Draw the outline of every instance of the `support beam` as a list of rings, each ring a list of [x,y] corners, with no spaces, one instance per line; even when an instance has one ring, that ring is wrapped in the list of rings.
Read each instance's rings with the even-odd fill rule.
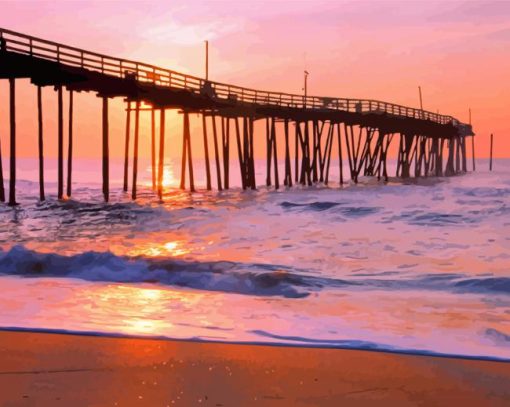
[[[471,138],[472,142],[472,170],[474,171],[476,170],[475,155],[475,147],[474,134]]]
[[[108,98],[103,96],[102,101],[102,163],[103,189],[104,201],[107,202],[109,201],[109,133],[108,110]]]
[[[57,195],[59,200],[63,199],[63,93],[62,87],[60,84],[57,89],[58,95],[58,165],[58,191]]]
[[[43,124],[42,101],[42,87],[37,85],[37,95],[38,117],[38,147],[39,169],[39,193],[40,201],[45,201],[44,176],[44,154],[43,131]]]
[[[155,110],[152,106],[151,113],[151,165],[152,185],[152,189],[156,191],[156,151],[155,144],[156,146],[155,133],[156,129],[155,128]]]
[[[249,132],[249,163],[250,181],[252,190],[256,190],[256,177],[255,172],[254,149],[254,120],[252,116],[249,119],[249,128],[248,126]]]
[[[158,180],[157,184],[158,194],[159,199],[162,200],[163,198],[163,186],[164,164],[164,159],[165,137],[165,110],[163,107],[160,111],[160,128],[159,151],[158,174]]]
[[[279,189],[279,178],[278,167],[277,148],[276,135],[275,118],[272,118],[271,123],[271,136],[273,149],[274,165],[274,170],[275,190]]]
[[[69,92],[69,108],[68,131],[68,155],[67,160],[68,158],[67,167],[67,189],[66,194],[69,199],[72,193],[72,172],[73,150],[73,92],[71,89]]]
[[[185,189],[186,173],[186,166],[187,146],[186,125],[186,121],[183,117],[183,124],[182,143],[182,147],[181,168],[181,174],[180,189],[183,190]]]
[[[340,123],[337,123],[337,136],[339,160],[339,177],[340,187],[344,186],[343,185],[343,164],[342,151],[341,134]]]
[[[187,145],[187,151],[188,165],[189,173],[190,191],[195,193],[193,168],[192,153],[190,133],[189,112],[184,112],[184,131],[186,139]]]
[[[139,133],[139,126],[140,106],[140,102],[138,99],[135,103],[135,129],[134,133],[133,160],[133,167],[132,190],[132,198],[134,201],[137,197],[137,181],[138,159],[138,155]]]
[[[271,176],[271,171],[272,147],[272,142],[270,124],[270,117],[266,118],[266,186],[269,186],[268,187],[272,185]]]
[[[288,187],[292,187],[292,183],[291,164],[290,158],[289,137],[289,119],[285,119],[284,123],[285,141],[285,174],[284,185]]]
[[[212,190],[211,181],[210,165],[209,154],[208,142],[207,129],[207,125],[205,116],[203,113],[202,118],[203,135],[204,149],[205,160],[206,170],[206,186],[207,190]]]
[[[243,157],[243,148],[241,144],[240,130],[239,125],[239,121],[237,117],[235,119],[236,143],[237,147],[239,164],[240,168],[240,175],[242,187],[244,191],[246,188],[246,170],[245,161]],[[245,118],[243,127],[244,131],[244,135],[246,132],[246,120]]]
[[[299,181],[299,145],[300,143],[298,139],[299,137],[300,128],[300,124],[299,122],[295,122],[295,182],[298,183]]]
[[[230,141],[230,122],[229,118],[222,118],[222,138],[223,154],[224,176],[224,187],[227,191],[229,188],[229,163]]]
[[[5,202],[5,191],[4,186],[3,167],[2,161],[1,146],[1,142],[0,145],[0,202]]]
[[[16,115],[15,108],[16,110],[15,101],[15,78],[9,78],[10,111],[10,167],[9,190],[9,200],[8,205],[13,206],[17,205],[16,200],[16,195],[15,191],[16,187]]]
[[[124,157],[124,177],[123,188],[124,192],[128,192],[128,177],[129,155],[130,132],[130,121],[131,103],[128,99],[127,103],[126,118],[125,146]]]
[[[222,190],[221,171],[219,155],[219,150],[218,146],[217,133],[216,118],[215,116],[211,116],[213,127],[213,139],[214,143],[215,161],[216,166],[217,182],[217,186],[219,191],[221,191]]]

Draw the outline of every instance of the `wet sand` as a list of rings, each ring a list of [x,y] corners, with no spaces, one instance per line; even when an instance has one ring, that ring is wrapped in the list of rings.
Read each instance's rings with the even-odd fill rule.
[[[45,333],[13,332],[0,332],[0,406],[192,406],[330,406],[349,405],[398,406],[421,405],[503,406],[510,404],[510,363],[396,354],[369,351],[207,343],[147,339],[115,338]]]

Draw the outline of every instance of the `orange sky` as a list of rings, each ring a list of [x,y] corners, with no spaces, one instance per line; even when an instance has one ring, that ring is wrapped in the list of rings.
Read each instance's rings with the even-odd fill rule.
[[[2,27],[99,52],[142,61],[201,76],[204,71],[204,39],[210,40],[210,79],[254,88],[297,93],[302,92],[304,66],[309,72],[309,94],[377,99],[419,107],[417,86],[422,86],[425,109],[452,115],[463,121],[468,121],[468,107],[472,109],[473,124],[477,137],[477,157],[488,156],[488,135],[495,133],[495,157],[510,157],[508,109],[510,104],[510,2],[406,1],[345,2],[341,1],[201,2],[188,0],[165,2],[112,1],[108,2],[70,2],[64,1],[2,2],[0,21]],[[101,102],[92,94],[79,94],[75,99],[75,150],[78,157],[96,157],[100,156],[101,118]],[[17,113],[20,156],[36,156],[36,89],[25,81],[17,81]],[[44,88],[46,156],[56,156],[56,96],[52,88]],[[124,118],[121,101],[111,102],[111,155],[118,157],[123,154]],[[8,147],[8,102],[7,83],[0,80],[0,137],[5,155]],[[168,132],[170,157],[180,156],[181,118],[171,114]],[[195,153],[199,157],[203,147],[197,133]],[[148,143],[142,143],[142,155],[149,154]],[[143,137],[148,137],[148,126],[142,127]],[[261,139],[258,150],[265,148]],[[143,122],[148,125],[148,113]]]

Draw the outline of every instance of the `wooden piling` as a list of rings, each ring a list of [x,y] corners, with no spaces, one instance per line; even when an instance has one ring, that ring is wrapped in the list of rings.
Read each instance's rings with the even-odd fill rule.
[[[490,157],[489,170],[492,171],[493,167],[493,135],[491,132],[490,139]]]
[[[254,150],[254,120],[251,116],[249,120],[249,125],[248,130],[249,128],[249,165],[250,183],[252,190],[256,190],[256,177],[255,173]]]
[[[266,119],[266,186],[270,187],[272,183],[271,178],[271,170],[272,140],[270,130],[270,119],[268,116]]]
[[[339,177],[340,187],[344,186],[343,185],[343,164],[342,151],[341,134],[340,123],[337,123],[337,137],[339,156]]]
[[[57,195],[59,200],[63,199],[63,100],[62,87],[60,84],[57,89],[58,95],[58,165],[58,191]]]
[[[300,144],[298,139],[299,135],[298,136],[298,131],[300,127],[300,123],[299,122],[295,122],[295,182],[298,183],[299,181],[299,144]]]
[[[155,136],[155,110],[152,106],[151,111],[151,165],[152,185],[152,189],[156,191],[156,152],[155,143],[156,145]]]
[[[203,113],[202,115],[203,136],[204,148],[205,161],[206,169],[206,184],[207,190],[212,190],[211,181],[210,167],[209,152],[208,145],[207,128],[205,116]]]
[[[184,116],[184,131],[186,138],[187,145],[188,165],[189,173],[190,191],[195,193],[194,180],[193,168],[192,153],[191,140],[190,136],[190,132],[189,113],[185,111]]]
[[[137,181],[138,159],[139,132],[140,101],[138,99],[135,103],[135,130],[134,135],[133,158],[133,167],[132,190],[132,198],[134,201],[137,197]]]
[[[277,150],[276,131],[275,122],[275,118],[272,118],[271,123],[271,128],[272,144],[273,148],[274,166],[274,170],[275,190],[279,189],[279,180],[278,165]]]
[[[129,157],[129,153],[130,131],[130,117],[131,107],[131,103],[128,99],[127,103],[126,120],[125,142],[124,161],[124,177],[123,188],[124,192],[128,192],[128,175]]]
[[[1,141],[0,144],[0,202],[5,202],[5,191],[4,186],[3,167],[2,161],[1,146]]]
[[[230,122],[228,117],[222,119],[222,136],[223,154],[224,176],[224,187],[227,191],[229,188],[229,164],[230,142]]]
[[[242,154],[244,167],[245,183],[245,187],[252,186],[252,182],[251,175],[252,177],[251,166],[251,159],[250,140],[251,142],[250,135],[250,125],[248,117],[243,117],[243,147]]]
[[[181,174],[180,189],[183,190],[185,189],[186,171],[186,165],[187,147],[186,126],[186,121],[183,116],[183,124],[182,143],[182,147],[181,168]]]
[[[476,170],[475,155],[475,149],[474,134],[471,138],[472,142],[472,170],[474,171]]]
[[[10,111],[10,167],[9,190],[9,198],[8,205],[13,206],[17,205],[16,200],[16,196],[15,192],[16,186],[16,134],[15,91],[15,78],[9,78]]]
[[[163,186],[164,164],[164,159],[165,137],[165,110],[163,107],[160,111],[160,126],[159,131],[160,129],[159,151],[158,174],[157,187],[159,200],[162,200],[163,196]]]
[[[72,169],[73,147],[73,92],[71,89],[69,92],[69,107],[68,130],[68,155],[67,160],[68,158],[67,167],[67,189],[66,194],[69,199],[72,193]]]
[[[246,188],[246,172],[245,161],[243,157],[242,147],[241,142],[240,131],[238,118],[236,117],[234,120],[235,122],[236,142],[238,154],[238,158],[240,169],[240,174],[241,178],[242,188],[244,191]],[[244,135],[246,132],[246,120],[245,118],[243,127]]]
[[[461,150],[462,166],[462,170],[464,173],[467,172],[467,166],[466,147],[466,137],[462,137],[461,140]]]
[[[213,139],[214,143],[215,161],[216,166],[217,182],[217,186],[219,191],[221,191],[222,190],[221,171],[219,155],[219,150],[218,146],[217,133],[216,119],[215,116],[211,116],[213,127]]]
[[[38,147],[39,169],[39,191],[40,201],[45,201],[44,176],[44,157],[43,128],[43,124],[42,101],[42,87],[37,85],[37,97],[38,119]]]
[[[102,162],[103,188],[104,201],[107,202],[109,201],[109,139],[108,141],[109,135],[108,108],[108,97],[102,97]]]
[[[325,170],[325,174],[324,181],[325,185],[328,185],[329,181],[329,173],[331,157],[333,141],[334,137],[334,130],[335,124],[330,122],[328,130],[328,135],[326,140],[325,153],[321,167],[321,180]],[[324,170],[324,165],[326,166]]]
[[[289,119],[286,118],[284,122],[285,144],[285,178],[284,185],[288,187],[292,187],[292,183],[291,164],[290,158],[289,137]]]

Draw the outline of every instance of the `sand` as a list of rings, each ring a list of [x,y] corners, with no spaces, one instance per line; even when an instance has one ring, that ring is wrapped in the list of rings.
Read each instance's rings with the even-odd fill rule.
[[[353,350],[304,348],[274,346],[240,345],[143,339],[98,337],[48,333],[0,332],[0,406],[279,406],[407,406],[411,405],[452,406],[510,406],[510,363],[483,361]]]

